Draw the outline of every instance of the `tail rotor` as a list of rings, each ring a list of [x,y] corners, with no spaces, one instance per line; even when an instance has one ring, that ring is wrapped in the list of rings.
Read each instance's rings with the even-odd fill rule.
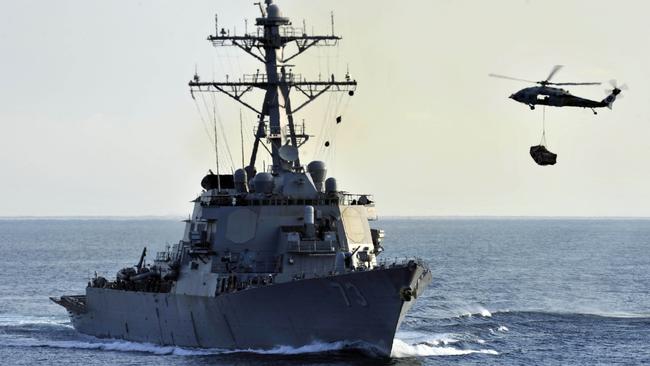
[[[609,81],[612,88],[605,90],[607,97],[602,101],[604,105],[611,109],[615,100],[622,98],[621,92],[624,90],[628,90],[628,86],[625,84],[619,85],[615,79]]]
[[[619,85],[617,81],[618,80],[613,79],[609,81],[609,83],[612,88],[610,89],[606,89],[605,91],[607,95],[613,95],[618,97],[616,98],[622,98],[622,95],[618,95],[624,90],[628,90],[629,89],[627,85],[628,84],[623,84]]]

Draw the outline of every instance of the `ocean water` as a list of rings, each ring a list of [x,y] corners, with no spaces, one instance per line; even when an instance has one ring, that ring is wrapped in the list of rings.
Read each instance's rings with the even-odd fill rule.
[[[299,348],[281,347],[271,350],[199,350],[93,338],[76,333],[69,323],[65,311],[48,300],[48,296],[81,293],[94,271],[111,276],[124,265],[135,264],[144,245],[153,252],[180,240],[183,224],[173,220],[0,220],[0,365],[62,364],[111,365],[161,364],[175,365],[571,365],[650,364],[650,220],[542,219],[384,219],[373,224],[386,230],[385,257],[419,256],[429,262],[434,278],[432,284],[418,300],[397,334],[391,359],[377,358],[367,351],[351,349],[344,343],[311,345]]]

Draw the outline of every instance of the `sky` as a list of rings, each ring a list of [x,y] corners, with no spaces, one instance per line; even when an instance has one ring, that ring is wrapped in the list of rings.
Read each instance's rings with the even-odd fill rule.
[[[326,157],[330,176],[335,176],[344,191],[374,194],[380,216],[650,216],[650,115],[649,106],[650,25],[647,21],[650,5],[647,1],[542,1],[528,0],[475,1],[411,0],[407,1],[277,0],[282,11],[300,28],[305,18],[309,32],[331,34],[330,12],[334,12],[336,33],[344,37],[338,47],[314,49],[296,59],[294,71],[314,80],[335,73],[341,79],[347,70],[360,84],[354,97],[337,98],[326,96],[297,115],[314,135],[324,130],[333,147],[319,156],[318,135],[305,145],[302,161]],[[259,12],[250,1],[84,0],[1,0],[0,9],[0,216],[187,216],[206,170],[215,168],[214,152],[207,132],[187,86],[196,68],[204,81],[253,73],[262,65],[233,48],[215,50],[205,37],[214,32],[214,13],[218,13],[220,26],[242,33],[248,18],[250,29]],[[557,108],[546,109],[547,144],[558,156],[558,164],[550,167],[535,166],[527,150],[540,141],[542,113],[515,102],[507,97],[528,84],[487,77],[492,72],[527,79],[542,80],[556,63],[566,66],[555,76],[555,81],[607,81],[614,78],[631,86],[611,111]],[[240,106],[223,96],[217,96],[218,117],[237,169],[240,164],[239,120]],[[599,100],[605,97],[605,85],[570,87],[573,94]],[[244,110],[245,152],[250,152],[255,115]],[[220,168],[229,170],[233,165],[222,147]],[[333,116],[341,112],[344,122],[331,128]],[[261,104],[261,95],[251,95],[251,103]]]

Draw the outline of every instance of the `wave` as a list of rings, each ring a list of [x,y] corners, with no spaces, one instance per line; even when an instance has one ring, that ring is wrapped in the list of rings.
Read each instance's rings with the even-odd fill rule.
[[[425,332],[400,330],[397,334],[394,340],[391,357],[398,358],[433,356],[457,356],[478,353],[483,354],[498,355],[498,351],[487,349],[470,349],[457,347],[459,343],[466,344],[484,345],[486,341],[467,334],[443,333],[434,334]]]
[[[580,313],[568,313],[558,312],[559,314],[582,315],[594,316],[611,318],[632,319],[643,319],[650,318],[650,313],[647,312],[643,313],[637,313],[617,311],[610,311],[612,312],[604,311],[587,311]]]
[[[226,351],[224,350],[220,353],[250,353],[270,355],[294,355],[316,353],[323,353],[348,349],[355,346],[353,343],[346,342],[340,341],[342,342],[324,343],[316,342],[311,344],[299,347],[283,346],[279,346],[268,350],[254,349],[230,350]]]
[[[492,317],[492,313],[486,309],[484,309],[474,313],[470,312],[466,312],[460,315],[460,317],[468,317],[479,316],[488,318]]]
[[[447,333],[425,333],[418,331],[414,331],[400,330],[396,335],[395,339],[409,344],[428,343],[432,344],[436,346],[441,345],[447,345],[457,343],[462,341],[465,337],[461,334]]]
[[[33,338],[16,338],[18,339],[4,340],[0,341],[0,345],[8,347],[42,347],[72,349],[94,350],[113,351],[152,353],[158,355],[167,355],[171,354],[186,355],[203,355],[211,353],[201,350],[192,350],[175,347],[160,346],[147,343],[140,343],[116,340],[114,341],[99,342],[75,340],[41,340]]]
[[[496,335],[498,333],[496,332],[505,333],[509,331],[509,328],[505,326],[502,325],[497,328],[496,329],[496,330],[492,328],[488,328],[489,333],[492,335]]]
[[[221,355],[243,353],[249,353],[265,355],[294,355],[318,353],[324,353],[349,349],[352,345],[347,342],[321,343],[318,342],[299,347],[284,346],[280,346],[269,349],[207,349],[187,348],[175,346],[165,346],[149,343],[143,343],[120,340],[104,340],[92,338],[86,341],[82,340],[46,340],[24,337],[9,339],[0,339],[0,346],[11,347],[43,347],[67,349],[97,350],[106,351],[131,352],[149,353],[159,355],[194,356]]]
[[[0,316],[0,326],[5,327],[17,326],[32,325],[57,325],[71,327],[69,319],[67,317],[43,316],[30,316],[20,315],[4,314]]]
[[[492,317],[492,313],[487,309],[481,306],[474,306],[466,310],[461,310],[460,313],[461,311],[460,317],[468,317],[479,316],[483,317],[488,318]]]
[[[610,311],[595,309],[548,309],[539,308],[521,309],[503,309],[490,311],[485,307],[478,305],[472,306],[464,306],[444,308],[440,310],[439,316],[428,316],[427,319],[435,319],[439,320],[443,319],[466,318],[492,318],[507,315],[530,315],[534,316],[538,315],[559,316],[590,316],[608,318],[633,319],[646,319],[650,318],[650,311],[633,312],[627,311],[618,311],[614,310]]]
[[[0,339],[0,346],[7,347],[41,347],[67,349],[94,350],[107,351],[147,353],[157,355],[193,356],[226,355],[244,353],[263,355],[300,355],[333,352],[354,349],[365,351],[370,355],[374,354],[372,348],[356,343],[343,342],[323,343],[318,342],[299,347],[281,346],[270,349],[202,349],[168,346],[119,340],[102,340],[98,339],[80,340],[47,340],[25,337],[6,339]],[[460,341],[453,338],[445,336],[428,341],[413,343],[398,338],[394,340],[391,358],[406,358],[430,356],[455,356],[473,354],[477,353],[481,354],[498,355],[496,351],[488,349],[467,349],[457,348],[449,345]]]
[[[650,318],[650,312],[638,312],[612,311],[605,311],[588,309],[572,311],[559,310],[529,309],[531,310],[506,310],[496,311],[491,314],[496,316],[503,315],[533,315],[556,316],[589,316],[607,318],[634,319],[646,319]]]
[[[469,349],[462,349],[449,346],[440,346],[428,343],[409,344],[399,339],[395,339],[393,345],[393,349],[390,357],[401,358],[431,356],[456,356],[480,353],[478,354],[499,355],[497,351],[489,349],[481,349],[477,350]]]

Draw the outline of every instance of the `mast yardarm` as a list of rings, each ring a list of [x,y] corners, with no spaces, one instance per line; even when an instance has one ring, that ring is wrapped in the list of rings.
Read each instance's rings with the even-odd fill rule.
[[[197,73],[189,84],[192,94],[199,92],[219,92],[225,94],[256,113],[259,119],[248,167],[249,176],[253,175],[259,144],[265,138],[270,147],[269,152],[272,158],[272,173],[278,173],[283,170],[296,170],[301,169],[299,157],[292,162],[287,162],[282,159],[279,152],[285,141],[297,149],[310,138],[302,131],[297,131],[294,121],[293,115],[326,92],[347,92],[353,96],[357,82],[346,75],[343,81],[337,81],[333,74],[327,81],[308,81],[288,70],[287,63],[314,46],[335,46],[341,37],[333,35],[307,35],[306,30],[293,27],[289,18],[283,17],[279,7],[270,0],[265,0],[266,8],[259,4],[262,16],[256,19],[256,28],[254,32],[239,36],[231,34],[223,28],[219,30],[217,25],[215,35],[207,36],[214,46],[236,46],[265,65],[265,73],[245,75],[236,82],[226,81],[202,82]],[[241,98],[254,89],[261,89],[266,92],[261,108],[257,108]],[[301,99],[295,106],[291,101],[291,90],[299,91]],[[285,57],[285,50],[289,44],[295,44],[295,52]],[[286,121],[281,121],[280,108],[284,109]],[[283,130],[285,124],[288,128]]]

